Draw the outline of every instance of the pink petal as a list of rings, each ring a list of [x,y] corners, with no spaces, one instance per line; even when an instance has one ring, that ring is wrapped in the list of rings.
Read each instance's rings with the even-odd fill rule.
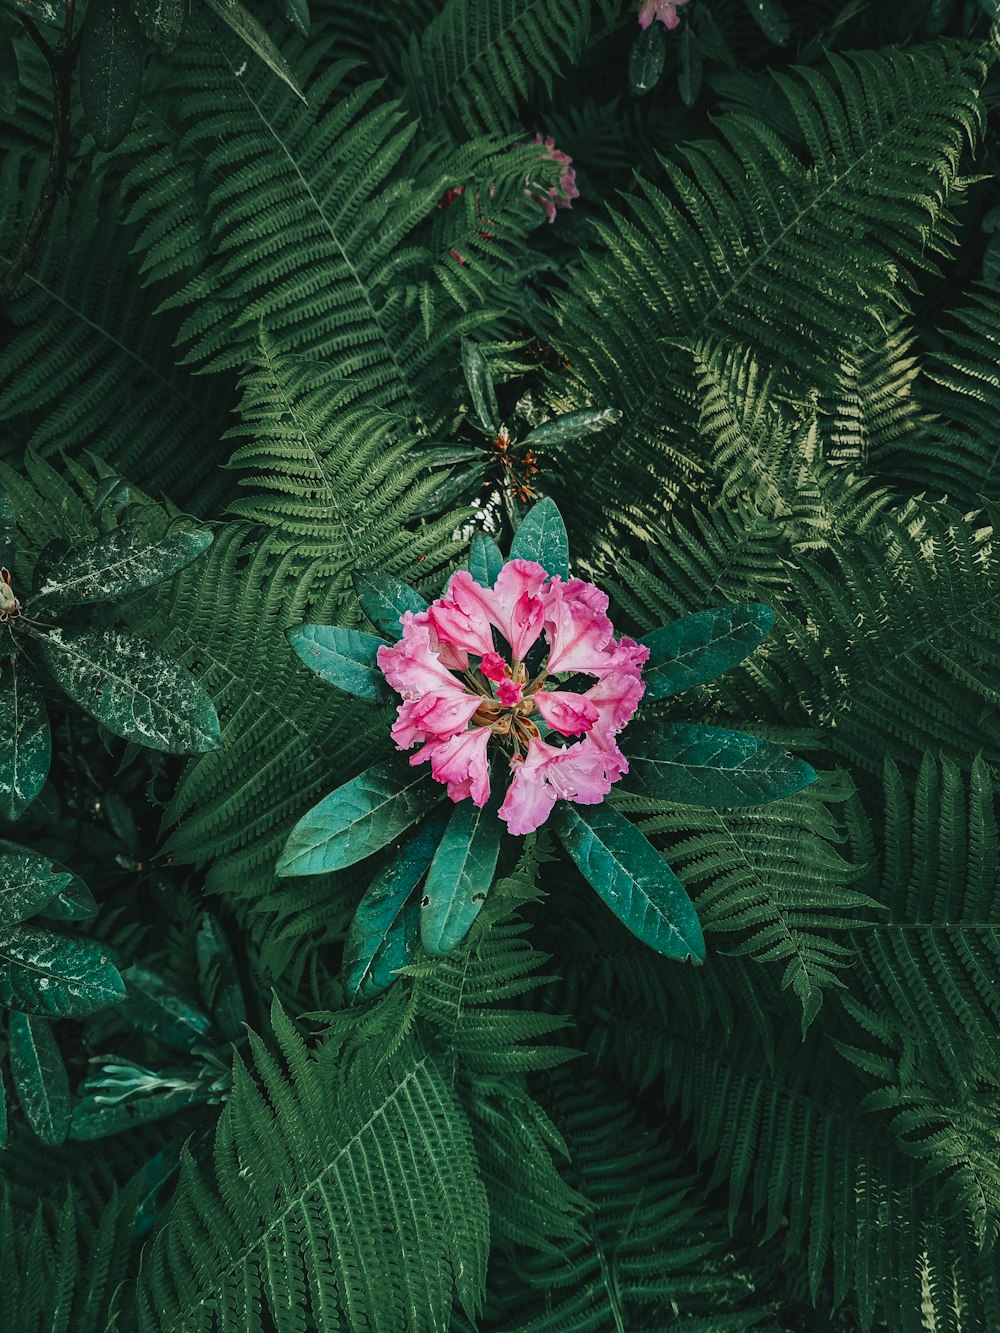
[[[487,748],[491,733],[487,727],[476,727],[443,740],[434,739],[427,742],[410,761],[412,765],[430,759],[433,778],[447,784],[449,797],[456,803],[471,796],[474,805],[482,807],[489,798],[490,788]]]
[[[547,672],[580,671],[594,674],[607,669],[606,647],[611,640],[613,628],[606,615],[607,597],[592,585],[573,579],[564,584],[554,581],[545,592],[545,631],[550,647]]]
[[[599,709],[589,696],[591,692],[586,696],[567,691],[538,691],[533,697],[540,714],[551,729],[565,736],[587,733],[599,716]]]
[[[504,679],[499,684],[497,691],[497,697],[501,705],[505,707],[511,707],[521,702],[523,695],[522,686],[511,680]]]
[[[478,601],[469,599],[457,600],[452,592],[455,582],[460,576],[461,572],[452,577],[449,587],[449,594],[433,602],[426,613],[437,637],[441,643],[457,650],[482,656],[493,650],[491,623],[485,609]]]
[[[534,830],[546,820],[557,798],[584,804],[596,804],[603,800],[612,786],[628,769],[626,761],[610,736],[592,731],[582,741],[561,749],[540,740],[531,739],[526,759],[515,767],[514,777],[498,814],[507,822],[509,832],[520,835]]]
[[[628,671],[614,670],[604,676],[581,697],[593,704],[600,717],[602,729],[609,733],[618,732],[632,717],[645,691],[646,685],[637,675]]]
[[[464,730],[481,701],[481,697],[461,689],[456,683],[452,690],[431,693],[413,701],[406,701],[399,706],[396,721],[391,728],[391,734],[399,749],[408,749],[418,742],[434,738],[444,739]]]
[[[493,591],[494,623],[510,644],[513,656],[521,660],[541,633],[544,619],[544,603],[539,595],[545,582],[549,576],[541,565],[533,561],[516,559],[506,563],[497,578]]]
[[[402,615],[403,636],[396,644],[380,646],[377,652],[378,664],[390,685],[405,698],[418,699],[427,693],[457,688],[457,682],[434,651],[430,627],[425,623],[417,623],[413,612],[407,611]]]

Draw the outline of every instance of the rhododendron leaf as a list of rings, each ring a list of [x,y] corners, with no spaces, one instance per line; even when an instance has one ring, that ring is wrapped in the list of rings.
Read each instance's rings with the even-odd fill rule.
[[[108,601],[160,583],[193,562],[212,543],[213,533],[206,527],[187,520],[179,520],[159,539],[151,542],[144,524],[130,523],[89,542],[75,547],[51,565],[32,596],[32,609],[44,603],[43,620],[53,612],[69,606]]]
[[[678,91],[686,107],[693,107],[697,100],[702,83],[703,64],[701,47],[690,21],[682,25],[679,42],[680,68],[678,78]]]
[[[307,99],[302,91],[290,66],[260,21],[237,0],[208,0],[208,4],[236,35],[280,78],[292,89],[302,102],[307,104]]]
[[[125,988],[121,977],[101,943],[90,939],[65,937],[33,926],[19,926],[11,930],[0,930],[0,1005],[25,1012],[42,1014],[52,1017],[84,1017],[117,1003],[125,998]]]
[[[10,1071],[17,1095],[31,1129],[44,1143],[58,1145],[65,1141],[70,1128],[71,1104],[68,1075],[49,1022],[46,1018],[14,1011],[9,1014],[8,1029]]]
[[[457,803],[436,852],[423,890],[420,918],[420,939],[425,950],[431,957],[444,958],[462,942],[486,899],[497,863],[503,826],[496,815],[498,801],[492,799],[480,808],[467,799]]]
[[[790,755],[774,743],[740,732],[707,726],[680,723],[637,726],[629,730],[628,747],[629,772],[621,781],[621,789],[673,803],[717,807],[735,807],[769,802],[791,794],[815,781],[818,775],[808,763]]]
[[[494,434],[499,430],[501,425],[491,372],[481,350],[470,340],[463,338],[461,342],[461,357],[462,365],[476,415],[482,428],[489,434]]]
[[[9,493],[4,488],[0,487],[0,566],[7,567],[12,567],[14,563],[16,535],[16,524],[13,506]]]
[[[606,803],[586,807],[558,801],[551,817],[555,832],[585,878],[619,919],[644,943],[665,956],[683,961],[704,962],[705,946],[697,914],[682,884],[648,840],[623,816]]]
[[[63,866],[39,854],[4,840],[0,840],[0,930],[5,930],[41,912],[58,894],[69,886],[74,878],[73,873]]]
[[[247,1017],[236,957],[222,926],[210,912],[202,912],[196,942],[199,992],[204,1005],[212,1015],[213,1021],[223,1038],[228,1041],[237,1041],[243,1034],[243,1024]]]
[[[540,563],[549,574],[554,574],[566,579],[569,574],[569,554],[568,537],[564,522],[554,501],[548,497],[541,500],[528,511],[517,530],[511,543],[509,560],[523,559]]]
[[[279,7],[284,18],[304,37],[309,37],[311,25],[310,15],[307,0],[279,0]]]
[[[0,712],[0,816],[14,821],[40,792],[48,774],[51,756],[51,738],[48,717],[38,684],[22,656],[14,656],[0,662],[0,697],[5,705]]]
[[[597,433],[620,421],[623,414],[621,410],[616,408],[585,409],[564,414],[532,430],[518,445],[522,448],[533,448],[565,443],[592,433]]]
[[[631,90],[640,96],[652,89],[660,79],[665,63],[668,44],[668,32],[662,24],[654,22],[647,28],[637,33],[630,52],[628,65],[629,83]]]
[[[307,812],[292,829],[276,866],[276,875],[283,876],[320,874],[345,868],[371,855],[399,836],[444,796],[444,789],[430,779],[424,771],[413,768],[401,754],[373,766],[329,794]]]
[[[70,876],[69,881],[44,908],[40,914],[50,920],[87,920],[95,918],[98,914],[97,904],[89,888],[78,876],[67,871]]]
[[[338,627],[315,624],[305,624],[286,630],[286,636],[290,645],[302,662],[326,681],[357,697],[375,701],[389,700],[391,694],[377,663],[377,650],[385,641],[373,634]]]
[[[136,963],[121,971],[128,997],[117,1006],[117,1010],[135,1027],[171,1049],[186,1052],[205,1041],[212,1028],[211,1020],[203,1011],[157,972]]]
[[[788,40],[790,33],[790,23],[784,7],[778,0],[744,0],[747,8],[766,37],[775,44],[782,45]]]
[[[116,735],[150,748],[171,753],[203,753],[219,747],[220,724],[211,699],[187,669],[146,641],[112,628],[54,631],[38,638],[39,653],[47,669],[67,695]]]
[[[643,637],[641,641],[651,650],[643,671],[646,686],[645,701],[656,701],[712,679],[742,660],[764,640],[775,622],[776,614],[771,607],[756,603],[729,605],[688,615]]]
[[[394,983],[396,970],[406,965],[415,951],[419,930],[419,900],[412,892],[431,863],[446,825],[443,815],[429,819],[392,853],[392,859],[370,885],[358,906],[345,939],[343,958],[344,986],[350,1003],[372,999]]]
[[[469,572],[474,580],[483,587],[492,589],[504,563],[504,558],[495,541],[485,533],[476,533],[472,540],[468,564]]]
[[[419,612],[427,609],[428,603],[413,589],[395,577],[374,571],[353,571],[352,581],[363,610],[371,623],[385,636],[395,641],[402,637],[401,617],[405,611]]]

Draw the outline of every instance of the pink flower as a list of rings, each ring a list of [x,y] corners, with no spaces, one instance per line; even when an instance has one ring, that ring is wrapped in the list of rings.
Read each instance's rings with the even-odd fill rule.
[[[680,20],[676,11],[678,6],[685,4],[688,0],[643,0],[638,17],[640,28],[647,29],[654,20],[658,20],[671,30],[679,26]]]
[[[628,638],[614,639],[606,595],[590,583],[550,575],[535,561],[516,559],[505,563],[492,589],[478,584],[466,570],[453,575],[445,595],[421,613],[403,613],[401,640],[378,648],[377,661],[390,685],[403,697],[391,733],[400,750],[421,746],[409,762],[430,762],[433,779],[447,784],[449,797],[483,806],[490,796],[489,746],[506,754],[512,778],[499,812],[513,834],[528,833],[544,822],[558,798],[586,804],[599,803],[628,768],[614,738],[632,716],[644,692],[641,670],[649,651]],[[588,689],[569,688],[552,676],[579,672],[594,679]],[[499,635],[506,641],[507,654],[494,647]],[[563,737],[583,737],[570,744]]]
[[[542,206],[550,223],[554,222],[557,208],[571,208],[571,200],[580,197],[575,180],[575,171],[572,166],[572,158],[564,152],[555,148],[553,138],[536,133],[533,142],[544,146],[546,151],[540,154],[539,163],[556,162],[560,168],[558,181],[553,185],[531,180],[530,174],[525,180],[526,188],[524,193]]]

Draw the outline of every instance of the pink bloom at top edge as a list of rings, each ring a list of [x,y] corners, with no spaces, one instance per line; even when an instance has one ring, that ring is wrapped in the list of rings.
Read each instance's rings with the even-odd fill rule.
[[[685,4],[688,0],[643,0],[638,17],[639,26],[643,29],[647,29],[654,20],[658,20],[671,30],[675,29],[679,26],[680,20],[676,11],[679,6]]]
[[[389,684],[403,697],[391,732],[399,750],[420,746],[410,764],[430,763],[433,779],[446,784],[452,801],[468,799],[483,806],[490,796],[489,750],[504,754],[513,777],[498,812],[512,833],[525,834],[544,822],[558,798],[589,805],[601,801],[629,767],[614,738],[632,716],[644,692],[641,671],[649,650],[628,638],[614,639],[606,595],[591,583],[549,575],[537,562],[517,559],[504,564],[492,589],[478,584],[466,570],[454,574],[444,595],[421,613],[406,612],[401,618],[402,638],[378,648],[377,661]],[[550,677],[565,673],[589,675],[593,683],[561,682]],[[580,737],[560,744],[542,737],[546,726],[555,739]]]

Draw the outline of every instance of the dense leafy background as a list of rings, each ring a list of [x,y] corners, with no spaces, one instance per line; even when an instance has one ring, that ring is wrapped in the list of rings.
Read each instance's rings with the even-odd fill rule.
[[[117,606],[121,631],[146,635],[211,695],[222,744],[184,760],[125,746],[51,690],[52,777],[4,837],[72,869],[93,891],[98,914],[71,922],[74,939],[118,968],[130,998],[88,1018],[8,1019],[8,1145],[0,1157],[0,1307],[10,1332],[133,1330],[705,1330],[981,1330],[1000,1329],[1000,990],[998,580],[997,553],[1000,266],[992,7],[986,0],[688,1],[674,33],[657,24],[637,52],[637,10],[616,0],[402,0],[381,4],[260,0],[249,21],[231,6],[89,2],[68,110],[66,177],[38,250],[0,315],[0,478],[12,498],[25,577],[47,545],[95,536],[93,500],[119,474],[169,522],[183,512],[211,524],[215,539],[193,565]],[[540,444],[533,489],[560,502],[577,572],[609,588],[619,630],[637,635],[711,606],[764,602],[777,619],[763,646],[723,676],[650,705],[653,719],[741,729],[808,759],[820,780],[765,807],[696,809],[623,784],[612,800],[664,853],[696,903],[709,951],[697,971],[651,953],[617,923],[545,832],[501,851],[497,882],[466,943],[445,960],[422,955],[386,995],[349,1006],[362,964],[344,939],[359,899],[392,854],[317,877],[275,877],[276,858],[302,812],[382,754],[390,709],[342,694],[302,667],[283,631],[304,622],[364,627],[351,572],[378,568],[436,596],[505,472],[475,421],[460,362],[463,336],[483,349],[498,386],[498,412],[519,437],[558,413],[591,407],[621,411],[599,434]],[[23,0],[2,0],[0,41],[0,269],[13,263],[45,188],[54,93]],[[573,156],[580,196],[549,225],[522,185],[538,168],[537,132]]]

